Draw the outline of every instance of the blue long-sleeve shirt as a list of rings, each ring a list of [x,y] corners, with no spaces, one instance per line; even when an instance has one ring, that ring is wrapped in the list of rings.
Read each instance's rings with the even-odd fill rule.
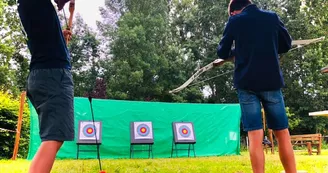
[[[226,59],[235,56],[235,63],[234,84],[235,88],[254,91],[267,91],[279,89],[284,86],[284,81],[281,69],[279,63],[279,54],[288,52],[290,49],[292,40],[287,30],[276,13],[262,10],[261,10],[255,5],[253,4],[246,7],[240,14],[230,17],[224,31],[222,40],[219,44],[217,51],[217,55],[222,59]],[[235,43],[235,50],[231,49],[233,42]]]
[[[71,69],[70,57],[62,31],[59,19],[55,10],[50,0],[18,0],[18,12],[28,40],[27,43],[29,49],[32,56],[31,59],[30,69],[41,69],[58,68],[62,68]]]

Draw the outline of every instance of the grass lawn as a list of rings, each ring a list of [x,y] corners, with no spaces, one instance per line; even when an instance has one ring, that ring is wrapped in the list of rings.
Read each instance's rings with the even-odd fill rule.
[[[194,158],[163,159],[132,159],[102,160],[103,169],[108,173],[145,173],[149,172],[158,173],[251,173],[251,168],[248,152],[242,152],[241,156],[234,156]],[[306,170],[310,173],[328,173],[328,150],[324,150],[320,156],[315,155],[309,156],[304,152],[295,152],[297,162],[298,170]],[[56,160],[52,173],[98,173],[99,169],[97,160]],[[26,160],[19,160],[15,161],[7,160],[0,160],[0,173],[23,173],[27,172],[30,162]],[[279,173],[283,169],[280,163],[278,152],[274,155],[268,154],[266,156],[266,173]]]

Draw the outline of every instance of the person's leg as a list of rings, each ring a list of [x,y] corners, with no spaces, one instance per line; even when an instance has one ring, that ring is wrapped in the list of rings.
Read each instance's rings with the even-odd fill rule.
[[[263,139],[263,129],[259,129],[261,130],[248,131],[248,135],[250,142],[249,151],[250,149],[250,155],[253,172],[254,173],[264,173],[265,166],[265,156],[263,151],[263,147],[262,143]]]
[[[277,139],[278,143],[278,147],[280,159],[286,172],[287,173],[295,173],[297,172],[296,167],[295,157],[294,154],[292,144],[291,144],[289,131],[288,129],[285,129],[281,130],[275,130],[274,133]]]
[[[245,131],[248,131],[249,143],[249,148],[250,156],[252,167],[254,173],[264,173],[264,166],[265,160],[263,148],[262,144],[263,138],[263,128],[261,110],[261,106],[260,101],[256,94],[253,92],[242,90],[238,90],[238,96],[241,108],[242,114],[242,119],[243,127]]]
[[[55,141],[46,141],[42,142],[35,156],[34,157],[29,169],[29,173],[50,173],[51,170],[56,157],[57,153],[61,146],[62,146],[63,142]]]
[[[287,173],[296,173],[296,165],[295,158],[290,138],[288,127],[288,119],[286,113],[283,97],[281,90],[273,91],[263,92],[261,95],[262,102],[267,118],[268,128],[273,130],[278,142],[278,146],[280,159],[286,172]]]

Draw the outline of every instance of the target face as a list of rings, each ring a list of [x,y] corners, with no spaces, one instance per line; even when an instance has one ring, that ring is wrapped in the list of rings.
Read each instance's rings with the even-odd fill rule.
[[[186,138],[190,136],[191,132],[190,134],[191,131],[189,127],[184,125],[180,127],[179,130],[179,134],[184,137],[186,137]]]
[[[140,124],[137,128],[137,133],[141,136],[147,136],[149,134],[150,130],[148,125],[144,124]]]
[[[95,131],[95,126],[91,125],[93,124],[90,124],[86,125],[83,129],[83,134],[87,137],[92,137],[96,134]]]
[[[94,122],[94,125],[92,121],[80,121],[79,124],[79,132],[78,141],[80,142],[87,141],[87,143],[92,142],[96,142],[96,139],[99,143],[101,140],[101,122]]]
[[[153,139],[152,124],[151,122],[134,122],[134,137],[136,140],[141,139]]]
[[[191,123],[175,123],[174,126],[175,127],[174,130],[175,135],[176,139],[176,141],[195,141],[195,138],[193,128],[193,124]]]

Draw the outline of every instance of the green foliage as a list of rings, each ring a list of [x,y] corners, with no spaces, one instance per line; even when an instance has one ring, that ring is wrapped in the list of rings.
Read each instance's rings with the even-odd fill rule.
[[[116,32],[115,39],[111,47],[113,58],[111,63],[106,70],[105,75],[108,80],[108,93],[111,98],[118,99],[141,100],[164,101],[172,101],[172,96],[169,96],[167,92],[169,90],[172,82],[166,79],[171,78],[179,68],[170,68],[173,63],[176,63],[176,60],[170,61],[170,58],[177,55],[173,47],[169,47],[170,43],[168,29],[168,23],[166,11],[167,1],[134,1],[132,0],[127,2],[127,7],[129,8],[129,12],[124,13],[118,22],[118,28]]]
[[[7,89],[9,88],[8,84],[9,82],[8,77],[9,79],[10,71],[9,72],[10,65],[10,61],[11,57],[13,54],[15,49],[13,45],[11,44],[12,40],[8,38],[10,34],[9,25],[8,20],[7,22],[6,17],[8,13],[7,8],[8,10],[8,6],[5,1],[1,1],[0,4],[0,31],[6,31],[0,33],[0,41],[1,39],[0,46],[0,87]]]
[[[100,42],[96,38],[96,34],[86,25],[81,17],[77,15],[77,19],[75,22],[75,26],[73,38],[70,42],[69,47],[71,53],[72,65],[72,71],[74,82],[74,96],[79,97],[85,96],[86,92],[91,92],[95,87],[97,77],[101,77],[100,72],[100,64],[99,60],[100,54],[99,48]],[[104,88],[104,92],[107,90]]]
[[[289,129],[291,130],[295,130],[293,129],[297,128],[301,121],[301,119],[297,116],[295,116],[295,114],[291,112],[289,107],[286,107],[286,111],[289,123]]]
[[[10,94],[2,92],[0,92],[0,128],[16,131],[17,127],[18,114],[19,110],[20,103],[19,99],[17,99],[13,98]],[[28,152],[29,138],[29,127],[30,123],[29,118],[29,112],[27,104],[25,104],[24,109],[22,126],[21,133],[21,137],[20,141],[18,157],[26,158]],[[6,131],[0,131],[0,158],[10,158],[12,155],[15,139],[15,133]]]
[[[15,1],[9,0],[5,0],[0,2],[0,50],[0,87],[2,90],[9,91],[16,96],[18,95],[20,91],[25,90],[25,86],[28,69],[28,59],[21,54],[27,53],[25,43],[25,36],[21,33],[20,23],[15,5]]]
[[[294,114],[292,119],[296,119],[299,125],[293,127],[293,133],[297,134],[308,133],[324,133],[323,129],[328,128],[328,118],[316,118],[307,116],[309,112],[327,110],[327,95],[328,90],[326,86],[328,82],[328,76],[320,73],[320,69],[328,64],[328,59],[327,55],[328,51],[327,46],[328,43],[326,39],[325,41],[304,47],[305,48],[298,49],[282,56],[282,65],[286,86],[284,89],[285,99],[286,104],[290,109],[289,111]],[[326,29],[328,25],[328,22],[318,22],[318,18],[321,21],[328,21],[326,14],[328,8],[327,4],[323,3],[319,7],[319,5],[310,1],[306,1],[306,5],[302,10],[299,4],[299,1],[294,0],[284,4],[288,12],[280,12],[281,16],[294,39],[306,39],[322,37],[327,35]],[[319,15],[316,11],[324,12]],[[326,8],[325,12],[321,11]]]

